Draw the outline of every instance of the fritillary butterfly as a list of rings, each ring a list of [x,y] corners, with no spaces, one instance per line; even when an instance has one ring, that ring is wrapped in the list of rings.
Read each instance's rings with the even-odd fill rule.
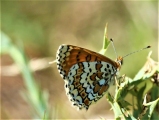
[[[69,97],[70,101],[72,101],[73,105],[79,107],[77,108],[81,109],[83,108],[88,109],[91,104],[99,100],[107,91],[111,83],[113,82],[114,78],[119,70],[121,66],[123,59],[122,57],[118,57],[116,61],[111,60],[111,59],[100,54],[87,49],[71,45],[61,45],[58,50],[57,53],[57,60],[56,58],[57,63],[57,67],[59,71],[60,74],[65,81],[65,87],[66,93]]]

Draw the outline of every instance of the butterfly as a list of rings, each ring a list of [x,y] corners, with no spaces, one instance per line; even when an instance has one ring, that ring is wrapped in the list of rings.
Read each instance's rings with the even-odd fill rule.
[[[60,45],[57,51],[56,57],[57,67],[60,74],[63,79],[64,79],[65,83],[65,87],[66,93],[68,97],[74,106],[76,106],[80,109],[81,109],[85,108],[87,111],[91,104],[97,102],[107,91],[109,87],[113,82],[114,84],[114,78],[117,74],[121,67],[123,61],[123,57],[118,57],[116,61],[114,61],[109,58],[105,56],[87,49],[81,47],[70,45]]]

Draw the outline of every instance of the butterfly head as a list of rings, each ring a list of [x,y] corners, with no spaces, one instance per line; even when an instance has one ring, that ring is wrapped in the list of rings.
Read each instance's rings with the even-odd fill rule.
[[[116,61],[117,65],[118,65],[118,69],[120,69],[122,64],[123,64],[123,57],[121,56],[119,56]]]

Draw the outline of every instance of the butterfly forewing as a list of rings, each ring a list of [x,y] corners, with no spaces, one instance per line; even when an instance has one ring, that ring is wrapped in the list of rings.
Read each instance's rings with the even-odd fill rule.
[[[106,57],[97,53],[80,47],[69,45],[61,45],[58,50],[57,53],[57,65],[59,72],[65,81],[65,86],[66,92],[73,104],[73,105],[78,106],[79,109],[85,108],[88,109],[90,105],[98,100],[102,97],[109,87],[109,86],[112,81],[112,79],[117,71],[118,66],[119,67],[117,63]]]

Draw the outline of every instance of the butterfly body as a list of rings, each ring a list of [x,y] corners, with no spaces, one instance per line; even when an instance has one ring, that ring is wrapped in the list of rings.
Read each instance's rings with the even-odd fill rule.
[[[61,45],[58,50],[57,53],[57,67],[59,71],[60,74],[65,81],[65,85],[66,93],[69,97],[70,101],[72,101],[73,105],[77,106],[80,110],[81,109],[83,108],[88,109],[91,104],[99,100],[107,91],[110,85],[113,81],[116,74],[119,70],[121,66],[122,58],[123,57],[119,57],[117,61],[114,61],[109,58],[95,52],[79,47],[71,45]]]

